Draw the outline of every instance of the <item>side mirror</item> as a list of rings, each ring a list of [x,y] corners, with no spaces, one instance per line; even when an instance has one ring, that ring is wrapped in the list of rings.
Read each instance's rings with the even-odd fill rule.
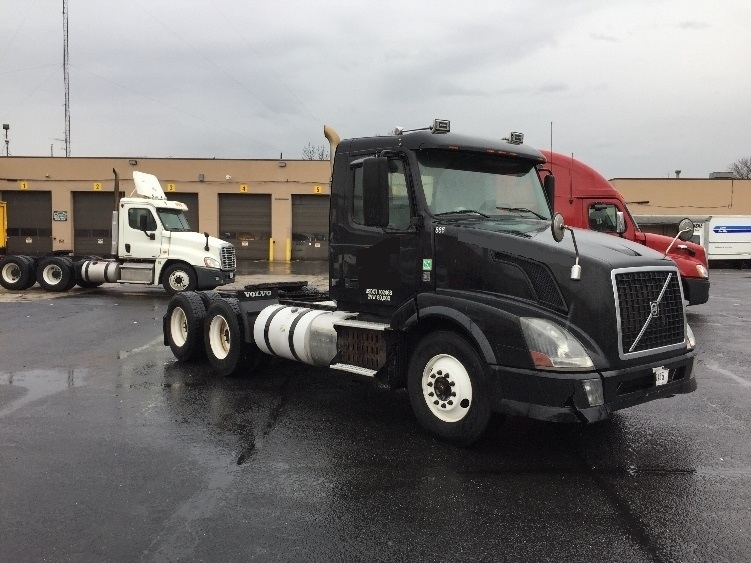
[[[551,229],[552,235],[555,241],[559,243],[563,240],[565,227],[563,216],[559,213],[555,213],[553,218],[551,222]]]
[[[689,218],[685,218],[679,222],[678,227],[678,232],[674,239],[670,243],[665,251],[664,255],[666,258],[674,243],[678,240],[687,241],[691,239],[693,235],[694,231],[694,224]]]
[[[148,229],[148,218],[147,216],[143,214],[139,216],[139,229],[145,233]]]
[[[695,225],[689,218],[685,218],[679,222],[678,229],[678,238],[682,241],[689,241],[693,237]]]
[[[544,177],[543,184],[544,191],[549,203],[551,212],[555,211],[554,210],[555,204],[555,177],[552,173]]]
[[[571,234],[575,252],[575,263],[571,269],[570,278],[575,281],[581,280],[581,267],[579,264],[579,253],[574,230],[565,225],[563,216],[559,213],[555,213],[551,221],[551,230],[554,240],[559,243],[563,240],[564,236],[565,230],[569,230]]]
[[[623,211],[616,211],[616,230],[617,234],[621,235],[626,232],[626,228],[625,215]]]
[[[372,157],[363,160],[363,200],[364,222],[366,226],[377,227],[386,227],[389,223],[389,196],[388,173],[388,159],[384,157]]]

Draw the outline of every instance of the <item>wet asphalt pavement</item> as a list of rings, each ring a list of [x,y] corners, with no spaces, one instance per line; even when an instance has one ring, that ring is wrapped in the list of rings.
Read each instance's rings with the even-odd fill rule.
[[[277,360],[265,374],[244,378],[216,379],[206,364],[179,365],[162,341],[161,322],[168,299],[161,289],[113,286],[55,299],[0,304],[0,561],[73,561],[196,560],[225,561],[751,561],[751,344],[748,271],[713,271],[710,303],[689,309],[688,318],[699,343],[697,392],[624,410],[609,421],[587,427],[554,425],[514,417],[495,425],[474,449],[462,450],[438,442],[418,427],[405,392],[391,392],[354,376]]]

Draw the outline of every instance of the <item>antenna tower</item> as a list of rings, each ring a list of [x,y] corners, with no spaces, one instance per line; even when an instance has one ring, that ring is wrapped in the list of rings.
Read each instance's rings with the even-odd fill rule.
[[[68,40],[68,0],[63,0],[63,25],[64,43],[63,64],[65,95],[65,135],[65,156],[70,157],[70,114],[69,91],[69,63]]]

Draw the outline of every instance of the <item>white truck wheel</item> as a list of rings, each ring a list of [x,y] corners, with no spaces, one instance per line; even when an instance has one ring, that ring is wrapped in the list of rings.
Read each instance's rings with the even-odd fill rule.
[[[211,365],[218,374],[223,376],[238,375],[248,368],[240,309],[236,298],[215,300],[210,306],[206,314],[204,325],[204,340],[207,356]]]
[[[67,291],[75,285],[75,276],[72,265],[72,261],[68,257],[53,256],[41,260],[37,269],[36,276],[38,282],[43,289],[52,292],[62,292]]]
[[[26,289],[35,283],[35,275],[31,261],[22,256],[7,256],[0,261],[0,285],[7,290],[18,291]]]
[[[202,332],[206,311],[202,299],[194,292],[184,292],[173,296],[168,305],[166,317],[167,341],[173,353],[178,361],[190,361],[205,357],[205,351]]]
[[[186,264],[173,264],[166,269],[162,276],[162,284],[167,293],[171,295],[186,291],[194,291],[197,283],[196,275],[192,267]]]
[[[488,391],[488,379],[485,365],[476,350],[465,338],[451,331],[436,331],[425,336],[416,346],[409,363],[407,386],[411,403],[417,419],[424,428],[446,441],[466,447],[477,441],[485,431],[492,413]]]

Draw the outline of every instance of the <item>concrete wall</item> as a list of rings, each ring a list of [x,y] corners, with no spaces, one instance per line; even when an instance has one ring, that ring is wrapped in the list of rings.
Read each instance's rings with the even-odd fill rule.
[[[751,180],[709,179],[655,179],[617,178],[609,181],[620,192],[627,203],[632,215],[675,215],[686,216],[703,215],[707,216],[718,215],[751,215]],[[638,201],[648,201],[648,204],[637,204]]]

